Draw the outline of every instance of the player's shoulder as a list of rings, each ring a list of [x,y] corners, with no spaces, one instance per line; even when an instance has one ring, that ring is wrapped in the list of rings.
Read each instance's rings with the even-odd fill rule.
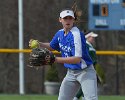
[[[65,29],[61,29],[57,31],[56,34],[57,35],[61,34],[64,30]]]
[[[62,29],[58,30],[58,32],[63,32],[64,30],[65,29]]]
[[[59,34],[64,33],[64,29],[61,29],[57,31],[56,34]]]
[[[73,28],[72,26],[71,32],[79,32],[81,31],[77,28],[79,27],[74,26]]]
[[[81,32],[80,29],[78,27],[74,27],[69,31],[71,31],[73,35],[78,35],[79,34],[80,36]]]

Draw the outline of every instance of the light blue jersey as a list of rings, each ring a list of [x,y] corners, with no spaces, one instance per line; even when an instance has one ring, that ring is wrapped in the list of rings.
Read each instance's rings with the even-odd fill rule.
[[[91,57],[89,55],[88,50],[86,44],[86,40],[84,34],[81,32],[80,31],[77,27],[73,27],[66,36],[64,33],[64,29],[59,30],[55,35],[50,43],[50,46],[54,49],[61,52],[63,58],[64,57],[72,57],[72,56],[76,57],[80,57],[82,58],[80,63],[74,64],[69,64],[65,63],[64,65],[66,68],[73,69],[83,69],[92,64],[93,63]]]

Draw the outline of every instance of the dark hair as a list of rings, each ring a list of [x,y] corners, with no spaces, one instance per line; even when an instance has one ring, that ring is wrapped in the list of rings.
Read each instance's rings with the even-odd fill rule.
[[[79,23],[80,19],[81,14],[82,16],[82,11],[78,9],[77,4],[77,0],[74,0],[74,2],[71,8],[73,10],[76,22]]]

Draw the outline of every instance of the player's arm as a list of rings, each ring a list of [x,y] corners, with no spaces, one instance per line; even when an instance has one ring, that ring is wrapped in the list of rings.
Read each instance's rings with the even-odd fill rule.
[[[39,42],[39,46],[42,47],[46,48],[50,50],[55,50],[50,47],[50,43],[45,43]]]
[[[60,63],[64,63],[73,64],[80,63],[81,59],[81,57],[65,57],[67,58],[63,57],[56,57],[55,60],[55,62]]]

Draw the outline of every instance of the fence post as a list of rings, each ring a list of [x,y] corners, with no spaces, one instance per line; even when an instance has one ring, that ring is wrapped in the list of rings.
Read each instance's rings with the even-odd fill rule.
[[[116,94],[119,95],[119,66],[118,62],[119,60],[118,55],[116,55]]]

